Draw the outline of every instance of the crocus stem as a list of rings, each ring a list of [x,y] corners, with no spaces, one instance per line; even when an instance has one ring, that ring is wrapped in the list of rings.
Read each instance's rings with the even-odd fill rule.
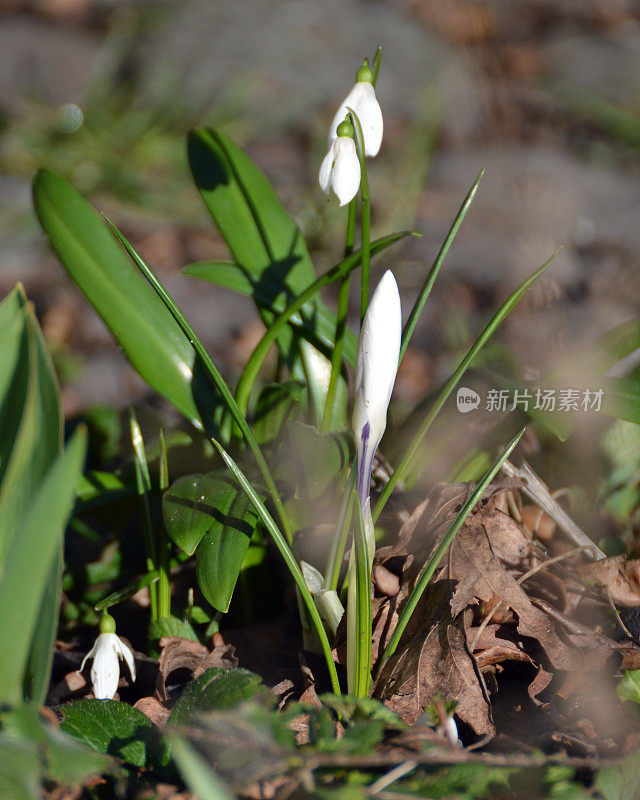
[[[336,533],[333,540],[325,575],[324,586],[326,590],[337,590],[341,567],[348,537],[353,507],[353,490],[355,485],[356,469],[352,468],[347,485],[336,528]]]
[[[347,615],[347,662],[348,692],[358,697],[367,697],[369,693],[371,670],[371,648],[372,626],[371,593],[371,565],[374,551],[367,540],[366,524],[364,518],[364,508],[357,502],[356,517],[356,528],[354,534],[354,545],[350,561],[349,574]]]
[[[349,109],[350,114],[355,131],[356,147],[361,169],[361,182],[360,186],[361,202],[361,292],[360,315],[360,326],[361,328],[368,305],[369,297],[370,251],[370,214],[369,191],[364,144],[364,138],[359,118],[353,110]]]
[[[331,429],[335,411],[334,407],[339,379],[340,379],[344,346],[344,340],[349,300],[350,277],[348,274],[342,281],[339,289],[336,319],[336,329],[331,361],[331,371],[329,384],[326,397],[321,429],[325,433]],[[354,197],[349,204],[345,242],[344,255],[346,259],[353,251],[354,241],[357,197]]]

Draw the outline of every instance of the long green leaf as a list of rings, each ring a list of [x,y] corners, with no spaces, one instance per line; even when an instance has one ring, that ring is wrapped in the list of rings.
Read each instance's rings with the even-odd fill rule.
[[[174,734],[170,739],[173,757],[185,782],[189,788],[199,800],[232,800],[235,796],[214,772],[208,762],[189,744],[187,740]]]
[[[148,384],[172,403],[197,427],[201,428],[211,421],[219,400],[196,361],[195,350],[171,314],[149,284],[132,263],[115,240],[108,226],[74,188],[62,178],[42,169],[36,177],[33,188],[34,206],[41,225],[66,270],[105,322],[135,368]]]
[[[457,369],[444,386],[409,445],[378,500],[372,515],[375,522],[378,518],[397,482],[405,475],[420,444],[439,412],[474,359],[500,325],[535,282],[546,270],[555,259],[560,251],[559,249],[539,268],[531,275],[512,293],[498,310],[461,362]]]
[[[198,128],[190,132],[188,139],[188,157],[195,183],[206,205],[237,263],[244,267],[252,279],[258,282],[265,277],[279,286],[279,294],[294,296],[314,279],[315,275],[307,248],[299,228],[280,203],[265,175],[256,166],[246,153],[221,132],[212,129]],[[282,331],[277,343],[284,358],[291,364],[295,357],[293,332],[289,329]],[[270,324],[273,314],[261,306],[259,310],[266,326]]]
[[[2,572],[3,558],[20,526],[47,471],[59,452],[62,441],[62,419],[57,384],[52,365],[31,305],[27,301],[21,286],[17,286],[0,307],[0,340],[4,344],[0,361],[0,482],[0,576]],[[42,585],[43,596],[38,617],[33,627],[29,656],[25,667],[23,693],[38,703],[44,702],[49,680],[54,641],[57,629],[62,561],[62,545],[60,541]]]
[[[415,302],[409,317],[403,329],[399,360],[402,361],[413,332],[434,284],[437,276],[462,222],[475,196],[484,173],[484,167],[480,172],[468,193],[453,222],[429,273]]]
[[[64,527],[72,508],[75,487],[83,462],[86,450],[86,432],[79,428],[66,448],[55,460],[47,474],[20,527],[20,533],[13,538],[6,559],[7,567],[0,582],[0,617],[2,624],[0,631],[0,703],[18,704],[23,698],[23,686],[34,629],[37,622],[46,581],[61,543]]]

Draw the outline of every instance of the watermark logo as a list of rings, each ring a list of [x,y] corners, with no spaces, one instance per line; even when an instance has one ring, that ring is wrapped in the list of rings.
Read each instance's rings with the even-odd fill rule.
[[[460,387],[457,392],[456,398],[457,408],[460,413],[467,413],[478,408],[481,401],[480,395],[473,390],[465,387]]]
[[[478,409],[483,402],[484,410],[491,412],[509,412],[518,409],[526,413],[534,411],[551,412],[601,412],[604,393],[603,388],[589,388],[583,389],[565,388],[561,389],[545,388],[487,389],[484,399],[475,391],[467,387],[460,387],[457,392],[456,400],[457,408],[460,413],[466,413]]]

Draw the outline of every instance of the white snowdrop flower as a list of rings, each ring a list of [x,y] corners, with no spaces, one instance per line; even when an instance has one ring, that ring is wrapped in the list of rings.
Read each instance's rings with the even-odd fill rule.
[[[329,150],[322,162],[319,174],[319,182],[323,191],[328,194],[332,188],[339,201],[340,206],[344,206],[354,198],[358,191],[360,185],[361,173],[360,164],[357,154],[354,140],[349,136],[341,135],[334,139],[330,146]]]
[[[387,412],[398,368],[402,331],[401,306],[397,284],[391,271],[387,270],[378,284],[368,307],[361,330],[357,355],[355,381],[355,402],[352,423],[357,451],[357,491],[363,510],[369,497],[369,487],[373,458],[386,427]]]
[[[358,72],[356,78],[356,82],[345,99],[340,106],[334,118],[330,129],[329,140],[330,146],[338,136],[338,127],[345,118],[349,110],[353,110],[359,119],[363,134],[365,155],[373,157],[377,155],[380,149],[383,135],[383,119],[381,109],[377,99],[374,86],[371,82],[374,75],[366,62]]]
[[[90,672],[94,695],[98,699],[113,699],[117,690],[120,674],[119,659],[125,659],[133,682],[136,678],[134,656],[131,650],[115,633],[115,620],[110,615],[104,614],[100,622],[100,634],[89,653],[84,658],[78,671],[81,672],[87,660],[93,657],[93,664]]]

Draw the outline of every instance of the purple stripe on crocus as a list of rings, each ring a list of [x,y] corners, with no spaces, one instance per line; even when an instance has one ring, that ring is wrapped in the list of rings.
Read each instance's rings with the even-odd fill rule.
[[[357,489],[360,502],[363,507],[369,494],[369,486],[372,466],[371,459],[368,452],[368,446],[370,431],[370,425],[368,420],[363,427],[361,434],[362,454],[362,460],[358,465],[358,478]]]

